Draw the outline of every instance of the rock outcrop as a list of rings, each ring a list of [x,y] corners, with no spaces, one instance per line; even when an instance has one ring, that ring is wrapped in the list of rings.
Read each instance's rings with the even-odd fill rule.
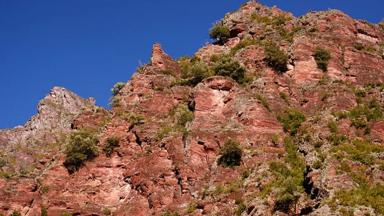
[[[128,82],[112,97],[112,110],[95,107],[93,99],[85,100],[62,88],[55,87],[38,105],[38,113],[22,127],[0,131],[0,214],[45,215],[259,215],[384,215],[384,208],[384,30],[383,26],[353,19],[340,11],[311,12],[301,17],[296,17],[275,7],[269,8],[251,0],[235,12],[227,14],[220,24],[228,33],[224,42],[206,45],[197,51],[194,57],[174,60],[164,52],[159,44],[154,44],[150,63],[140,67]],[[76,172],[70,173],[63,164],[70,155],[65,149],[73,134],[81,130],[96,136],[97,156],[84,162]],[[327,70],[319,66],[318,50],[322,50],[322,57]],[[283,67],[275,67],[282,62]]]

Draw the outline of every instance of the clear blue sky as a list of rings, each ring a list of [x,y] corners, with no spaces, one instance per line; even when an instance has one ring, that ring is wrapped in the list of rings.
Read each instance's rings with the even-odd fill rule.
[[[193,54],[196,50],[209,40],[207,32],[211,24],[223,17],[225,13],[236,9],[245,1],[235,0],[130,0],[0,0],[0,128],[11,127],[24,123],[31,116],[36,113],[36,106],[39,100],[46,95],[53,86],[63,86],[75,92],[83,97],[95,97],[98,105],[107,106],[111,86],[118,81],[127,81],[140,62],[146,63],[150,56],[151,47],[154,42],[160,42],[168,53],[174,57]],[[353,17],[367,20],[373,22],[379,22],[383,17],[384,0],[350,0],[346,1],[330,0],[313,1],[303,0],[261,0],[261,2],[270,6],[275,5],[296,15],[301,15],[311,10],[322,10],[332,8],[340,9]]]

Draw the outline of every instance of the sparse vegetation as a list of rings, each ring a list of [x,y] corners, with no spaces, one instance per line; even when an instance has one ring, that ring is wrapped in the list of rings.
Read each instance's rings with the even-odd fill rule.
[[[116,95],[117,96],[114,96],[110,98],[110,103],[109,103],[111,107],[119,107],[120,105],[121,98],[120,97]]]
[[[180,215],[176,212],[171,211],[167,211],[163,213],[162,212],[161,216],[178,216]]]
[[[233,55],[237,53],[238,51],[242,49],[252,45],[256,45],[261,44],[259,40],[252,39],[246,38],[248,39],[244,39],[239,42],[236,46],[231,49],[231,55]]]
[[[277,72],[280,73],[282,73],[288,70],[287,66],[288,62],[288,55],[277,46],[278,45],[272,42],[270,42],[265,44],[265,50],[264,48],[265,54],[265,60],[267,64]]]
[[[118,112],[116,113],[119,118],[130,123],[134,125],[137,124],[141,123],[146,119],[141,115],[139,115],[132,112],[126,111],[128,110],[124,110],[120,112]]]
[[[86,161],[94,158],[98,155],[98,151],[96,145],[98,141],[95,135],[87,131],[83,130],[84,131],[79,131],[72,134],[69,139],[66,145],[65,154],[66,154],[66,158],[63,164],[67,169],[69,173],[73,173],[79,169]]]
[[[256,94],[255,96],[258,101],[270,112],[271,112],[271,109],[267,100],[264,96],[260,94]]]
[[[191,202],[187,207],[186,213],[187,212],[189,214],[193,213],[197,208],[197,203],[195,202]]]
[[[348,116],[351,120],[353,126],[358,129],[364,129],[364,130],[367,135],[370,131],[369,124],[370,121],[373,121],[381,119],[384,117],[382,108],[379,103],[375,100],[371,100],[368,104],[369,105],[361,104],[359,105],[354,108],[348,112]]]
[[[46,208],[44,207],[42,207],[41,210],[41,216],[48,216],[48,213]]]
[[[233,59],[231,56],[227,55],[223,55],[219,57],[218,57],[214,63],[213,68],[214,73],[217,75],[230,77],[239,83],[243,83],[246,81],[245,76],[245,69],[241,66],[239,62]]]
[[[267,16],[262,16],[258,13],[253,13],[251,16],[251,17],[256,23],[265,24],[263,25],[268,25],[272,24],[272,20],[271,17]]]
[[[289,109],[285,111],[285,112],[278,116],[278,120],[283,124],[283,127],[286,132],[290,133],[290,135],[294,135],[298,132],[297,131],[301,125],[306,119],[304,115],[299,110],[293,109]]]
[[[328,67],[329,60],[331,59],[331,56],[328,50],[325,49],[320,47],[317,47],[315,50],[313,55],[317,64],[318,68],[322,70],[324,72],[326,72]]]
[[[330,203],[334,206],[338,205],[347,206],[365,206],[372,207],[375,211],[376,214],[380,215],[384,215],[384,186],[379,184],[375,185],[362,185],[352,189],[348,190],[340,190],[336,192],[335,196]]]
[[[125,85],[125,83],[121,82],[119,82],[115,84],[111,90],[113,96],[116,96],[121,90]]]
[[[271,138],[272,143],[274,146],[278,146],[280,142],[280,138],[279,135],[275,134],[273,134]]]
[[[360,43],[354,43],[354,48],[358,50],[363,50],[364,49],[364,45]]]
[[[290,104],[289,99],[287,94],[283,92],[280,92],[279,94],[280,98],[284,100],[285,103],[289,105]]]
[[[257,23],[263,24],[266,26],[270,25],[274,27],[278,27],[284,25],[287,21],[291,20],[291,18],[287,16],[283,15],[271,16],[263,16],[257,13],[253,13],[251,16],[252,19]]]
[[[119,147],[119,139],[116,137],[110,137],[108,138],[107,139],[105,145],[103,149],[103,150],[107,157],[110,157],[111,156],[113,152],[116,147]]]
[[[384,20],[379,23],[378,24],[381,28],[384,33]]]
[[[49,186],[45,185],[42,185],[40,188],[40,192],[44,194],[44,193],[48,193],[49,191]]]
[[[1,158],[0,159],[0,169],[6,166],[7,165],[7,161],[5,159]]]
[[[182,69],[182,74],[181,78],[183,79],[177,81],[177,84],[194,86],[201,82],[204,79],[212,75],[210,70],[208,66],[202,61],[196,58],[185,58],[181,60],[180,59],[179,63]]]
[[[183,104],[178,104],[170,113],[170,115],[172,119],[172,124],[164,124],[157,133],[155,137],[156,140],[161,140],[168,136],[170,134],[174,132],[175,133],[183,133],[184,135],[188,133],[186,126],[187,126],[187,123],[192,121],[194,117],[193,112],[189,110],[187,105]]]
[[[9,216],[21,216],[21,213],[17,211],[13,211],[11,215]]]
[[[112,215],[112,213],[110,209],[106,208],[103,209],[103,214],[106,216]]]
[[[240,145],[237,141],[233,140],[229,139],[220,150],[220,155],[221,155],[218,161],[218,164],[223,166],[226,167],[230,167],[239,166],[241,162],[242,156],[243,153]]]
[[[223,44],[226,42],[227,42],[231,35],[230,34],[230,29],[224,25],[225,24],[221,21],[219,21],[211,28],[209,32],[209,36],[213,39],[218,43]]]
[[[174,108],[171,113],[175,120],[176,127],[183,128],[185,127],[187,123],[193,120],[193,112],[188,109],[187,105],[183,104],[180,104]]]
[[[303,186],[304,178],[305,163],[303,158],[299,155],[297,147],[291,138],[287,137],[284,141],[287,154],[285,157],[285,163],[280,162],[276,161],[270,163],[270,169],[275,175],[276,179],[264,188],[263,193],[264,195],[269,194],[273,191],[275,193],[276,199],[274,210],[289,213],[291,208],[298,200],[301,194],[304,190]]]
[[[350,143],[347,143],[337,146],[332,149],[333,152],[343,152],[347,153],[347,158],[351,160],[359,162],[365,165],[372,165],[375,161],[375,159],[372,154],[376,153],[380,153],[384,152],[384,147],[380,145],[376,144],[366,141],[359,140],[355,140]]]
[[[173,130],[173,128],[169,126],[163,126],[156,134],[155,138],[158,142],[159,141],[163,139],[169,135],[167,134],[170,134]]]
[[[238,199],[234,201],[236,202],[234,203],[238,206],[237,207],[235,211],[235,215],[237,216],[241,216],[242,213],[246,210],[247,206],[245,205],[243,200],[239,199]]]

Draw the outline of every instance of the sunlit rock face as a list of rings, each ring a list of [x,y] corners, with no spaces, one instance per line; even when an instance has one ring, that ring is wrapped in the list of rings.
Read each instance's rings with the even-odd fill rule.
[[[95,106],[94,99],[83,99],[62,87],[54,87],[38,105],[38,113],[24,125],[11,129],[0,130],[0,214],[45,215],[305,215],[383,215],[384,161],[384,30],[382,26],[354,19],[339,11],[312,12],[300,17],[296,17],[275,7],[269,8],[251,0],[236,11],[227,14],[220,23],[227,33],[225,42],[208,44],[197,50],[194,57],[173,60],[159,45],[154,43],[149,63],[140,67],[126,84],[121,86],[111,100],[111,111]],[[97,156],[83,162],[76,171],[70,174],[63,163],[70,157],[68,147],[77,131],[96,136]],[[329,53],[325,70],[321,69],[316,51],[320,48]],[[274,66],[281,61],[286,70],[278,71]],[[278,50],[268,51],[269,44],[275,44]]]

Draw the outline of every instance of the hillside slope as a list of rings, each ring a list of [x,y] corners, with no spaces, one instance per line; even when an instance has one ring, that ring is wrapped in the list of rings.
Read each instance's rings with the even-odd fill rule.
[[[251,1],[234,12],[228,14],[209,31],[215,42],[199,49],[194,56],[174,60],[164,52],[159,44],[154,44],[150,63],[139,68],[127,83],[119,83],[113,88],[112,110],[97,108],[91,100],[85,100],[61,88],[54,88],[49,96],[40,103],[38,115],[32,118],[24,127],[0,131],[0,214],[9,215],[121,215],[368,215],[384,215],[384,24],[374,24],[354,19],[339,11],[312,12],[301,17]]]

